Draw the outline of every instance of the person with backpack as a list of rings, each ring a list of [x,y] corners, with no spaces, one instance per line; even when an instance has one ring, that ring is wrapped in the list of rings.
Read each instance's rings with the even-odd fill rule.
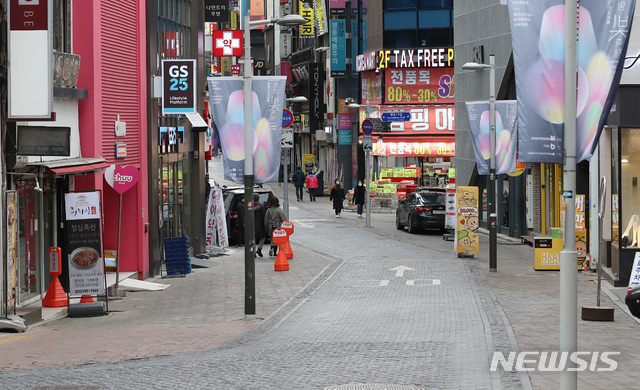
[[[303,199],[303,189],[306,178],[306,176],[302,171],[300,167],[297,167],[295,172],[292,176],[292,179],[294,183],[296,191],[296,196],[298,201],[302,201]]]
[[[264,222],[265,231],[267,232],[269,237],[272,238],[272,234],[273,230],[280,227],[282,223],[288,219],[284,212],[280,206],[279,199],[274,195],[268,202],[268,208],[265,213]],[[271,248],[269,252],[269,256],[276,256],[277,252],[278,246],[274,244],[272,239],[271,240]]]

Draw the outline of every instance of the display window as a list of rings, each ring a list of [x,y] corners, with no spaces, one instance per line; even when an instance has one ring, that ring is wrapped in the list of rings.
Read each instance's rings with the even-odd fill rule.
[[[612,227],[618,228],[616,230],[620,232],[620,242],[623,247],[632,247],[636,248],[640,247],[640,192],[638,189],[638,178],[640,170],[640,129],[621,129],[619,136],[620,140],[619,144],[620,178],[619,182],[620,197],[612,197]]]

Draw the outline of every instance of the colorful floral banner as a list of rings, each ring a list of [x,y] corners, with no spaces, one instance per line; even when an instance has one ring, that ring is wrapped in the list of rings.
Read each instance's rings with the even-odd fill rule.
[[[252,78],[252,113],[254,178],[256,183],[277,182],[280,163],[282,119],[285,97],[285,76],[260,76]],[[238,183],[244,183],[244,162],[245,154],[243,78],[238,77],[214,77],[208,79],[211,113],[216,126],[219,132],[224,164],[224,178]]]
[[[519,158],[524,162],[557,163],[562,164],[564,155],[564,107],[565,11],[564,0],[534,1],[508,0],[519,111]],[[622,70],[623,61],[627,48],[636,0],[580,0],[578,19],[579,29],[578,47],[576,147],[578,162],[589,158],[594,150],[616,94]]]
[[[516,172],[516,131],[517,103],[514,99],[508,101],[496,101],[495,133],[496,137],[495,154],[496,152],[496,174],[506,174]],[[476,156],[478,175],[488,175],[490,163],[490,150],[491,146],[490,137],[490,105],[488,101],[482,102],[467,102],[466,104],[472,143]]]

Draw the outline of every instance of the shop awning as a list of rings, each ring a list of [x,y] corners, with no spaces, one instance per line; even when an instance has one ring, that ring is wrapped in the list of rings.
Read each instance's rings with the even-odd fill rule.
[[[102,170],[112,165],[103,158],[99,157],[97,158],[72,158],[28,163],[27,167],[44,167],[50,171],[59,174],[66,175],[86,173],[94,173]]]

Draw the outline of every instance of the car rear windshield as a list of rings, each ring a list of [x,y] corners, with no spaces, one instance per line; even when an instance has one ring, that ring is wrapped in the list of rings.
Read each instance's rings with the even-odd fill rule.
[[[422,199],[424,204],[444,204],[445,202],[445,195],[440,193],[422,193],[418,194],[420,195]]]

